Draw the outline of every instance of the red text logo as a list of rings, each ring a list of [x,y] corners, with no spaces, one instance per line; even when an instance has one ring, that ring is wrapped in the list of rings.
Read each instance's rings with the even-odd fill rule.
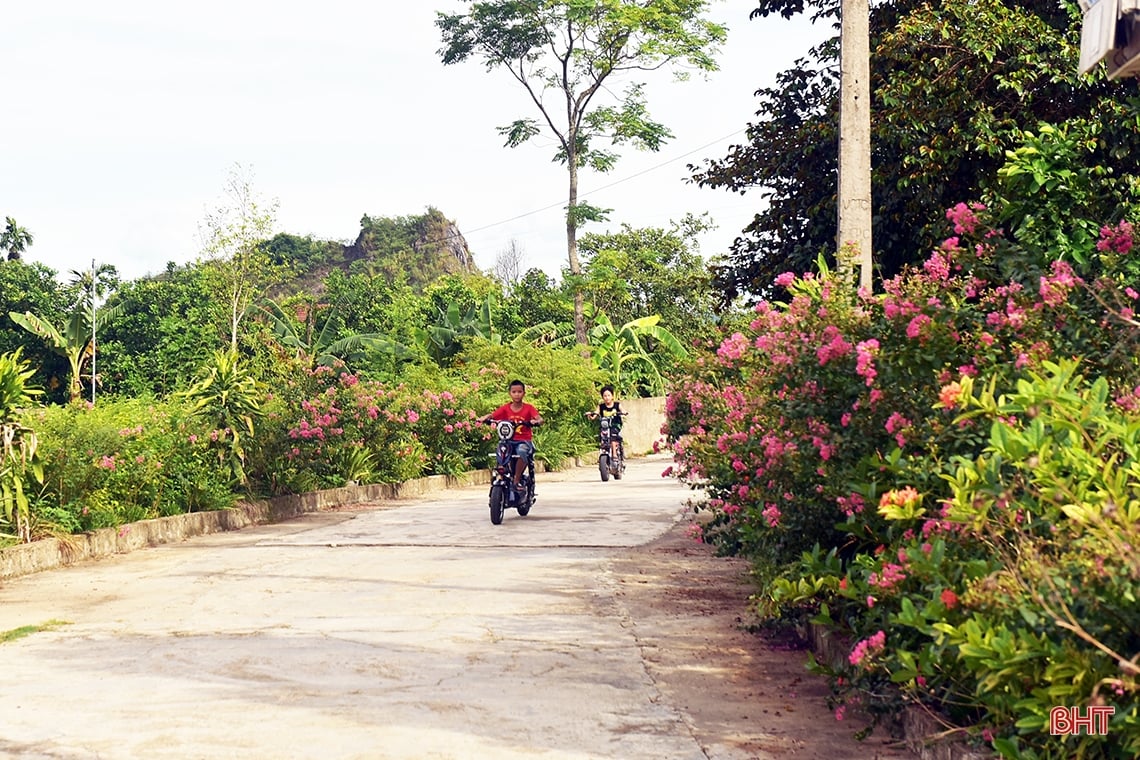
[[[1115,706],[1066,707],[1058,706],[1050,709],[1050,734],[1055,736],[1076,735],[1083,733],[1087,735],[1106,735],[1108,731],[1109,720],[1115,714]]]

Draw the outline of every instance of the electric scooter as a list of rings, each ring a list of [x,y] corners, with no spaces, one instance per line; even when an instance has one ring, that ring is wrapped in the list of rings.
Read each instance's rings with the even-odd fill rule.
[[[521,489],[516,489],[513,485],[513,475],[518,457],[516,453],[513,438],[515,431],[515,424],[507,420],[488,420],[488,424],[494,424],[498,437],[495,465],[493,469],[489,495],[490,517],[492,524],[498,525],[502,523],[505,510],[512,508],[517,510],[519,515],[525,517],[529,512],[535,500],[535,470],[533,457],[529,458],[520,480]]]

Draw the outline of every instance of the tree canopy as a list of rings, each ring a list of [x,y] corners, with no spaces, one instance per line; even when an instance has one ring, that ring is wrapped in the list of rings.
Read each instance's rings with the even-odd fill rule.
[[[1140,150],[1140,100],[1135,83],[1111,83],[1100,73],[1077,75],[1080,11],[1076,3],[1045,0],[954,0],[933,4],[903,1],[873,5],[870,22],[872,41],[872,150],[875,259],[879,278],[891,276],[935,246],[945,223],[944,211],[960,202],[984,199],[993,189],[1010,153],[1043,123],[1064,127],[1081,138],[1075,168],[1100,166],[1111,180],[1095,187],[1089,211],[1110,216],[1129,202],[1138,174],[1133,156]],[[747,143],[731,147],[726,157],[693,167],[695,183],[737,192],[757,189],[765,205],[736,241],[717,279],[725,292],[764,294],[781,271],[809,271],[822,251],[834,256],[836,225],[838,38],[823,42],[777,78],[777,84],[757,91],[759,119],[747,127]],[[811,12],[817,21],[829,22],[839,15],[839,0],[808,4],[801,0],[764,0],[753,13],[753,18]]]

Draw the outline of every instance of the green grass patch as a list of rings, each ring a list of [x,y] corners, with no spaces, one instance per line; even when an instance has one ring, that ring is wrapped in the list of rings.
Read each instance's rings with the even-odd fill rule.
[[[62,626],[70,624],[68,621],[56,620],[53,619],[41,624],[24,626],[0,633],[0,644],[16,640],[35,633],[53,630]]]

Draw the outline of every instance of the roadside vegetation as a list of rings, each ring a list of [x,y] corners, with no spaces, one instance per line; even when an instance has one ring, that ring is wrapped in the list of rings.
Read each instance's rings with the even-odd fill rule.
[[[666,131],[643,116],[639,87],[559,139],[569,178],[567,267],[558,278],[523,266],[525,252],[513,244],[487,273],[476,270],[462,235],[437,208],[406,218],[365,217],[350,245],[276,232],[273,211],[238,172],[204,226],[208,233],[199,261],[128,283],[106,268],[70,278],[23,259],[35,236],[9,216],[0,244],[8,253],[0,272],[0,545],[172,514],[226,508],[237,500],[485,467],[490,434],[472,421],[504,400],[507,381],[521,378],[549,424],[536,432],[539,454],[553,464],[593,447],[584,414],[606,382],[624,396],[668,394],[666,431],[676,459],[669,472],[694,488],[695,535],[754,564],[758,612],[800,630],[819,625],[845,646],[843,658],[813,663],[832,679],[836,720],[864,711],[886,722],[907,705],[936,716],[945,728],[935,740],[961,740],[1010,759],[1140,757],[1140,164],[1140,100],[1134,83],[1076,74],[1081,12],[1077,2],[951,2],[937,4],[877,3],[871,11],[876,274],[873,292],[858,292],[845,275],[856,252],[834,246],[838,39],[826,40],[757,95],[759,116],[725,158],[690,167],[697,185],[757,194],[757,216],[728,252],[705,260],[695,242],[709,220],[694,214],[662,228],[578,231],[607,217],[577,197],[577,171],[612,167],[601,138],[658,147]],[[571,14],[568,23],[620,22],[623,4],[606,0],[595,15],[580,3],[473,3],[481,17],[440,16],[447,64],[491,54],[466,33],[518,13]],[[1053,736],[1050,715],[1055,708],[1112,708],[1106,733]],[[807,14],[833,22],[840,2],[762,1],[754,16]],[[536,121],[522,118],[503,130],[510,146],[539,133]],[[714,48],[722,30],[704,25],[695,38]],[[699,19],[706,4],[683,3]]]

